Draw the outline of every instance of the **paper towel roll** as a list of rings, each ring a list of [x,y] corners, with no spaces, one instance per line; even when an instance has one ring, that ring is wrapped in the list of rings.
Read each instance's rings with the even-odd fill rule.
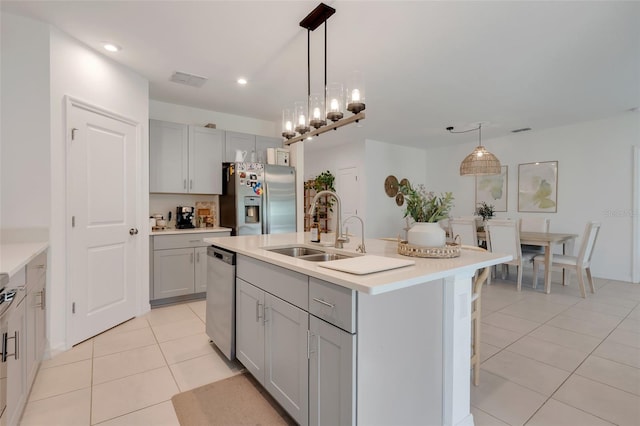
[[[267,164],[274,164],[276,163],[275,148],[267,148]]]

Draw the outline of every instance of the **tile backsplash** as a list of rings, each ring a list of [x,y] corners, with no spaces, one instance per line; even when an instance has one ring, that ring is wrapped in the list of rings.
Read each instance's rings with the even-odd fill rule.
[[[168,213],[171,212],[171,219],[167,224],[168,228],[175,228],[175,215],[177,206],[190,206],[195,207],[194,222],[194,226],[199,227],[198,210],[200,208],[204,214],[205,210],[209,210],[208,218],[204,220],[212,225],[209,226],[218,226],[219,210],[219,199],[218,195],[203,195],[181,194],[159,194],[155,193],[149,195],[149,215],[161,214],[168,220]]]

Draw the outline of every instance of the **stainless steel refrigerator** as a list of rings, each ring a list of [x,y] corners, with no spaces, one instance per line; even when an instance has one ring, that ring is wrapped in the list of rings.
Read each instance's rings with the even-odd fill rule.
[[[296,232],[296,212],[295,169],[287,166],[267,165],[256,163],[223,163],[223,193],[220,197],[220,226],[232,228],[232,235],[247,235]]]

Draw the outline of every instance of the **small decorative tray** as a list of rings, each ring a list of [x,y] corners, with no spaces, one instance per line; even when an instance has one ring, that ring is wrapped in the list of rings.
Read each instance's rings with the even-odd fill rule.
[[[419,246],[410,244],[406,241],[398,240],[398,254],[406,256],[428,258],[453,258],[461,256],[461,244],[459,244],[459,238],[457,235],[454,243],[446,243],[446,245],[442,247],[431,247]]]

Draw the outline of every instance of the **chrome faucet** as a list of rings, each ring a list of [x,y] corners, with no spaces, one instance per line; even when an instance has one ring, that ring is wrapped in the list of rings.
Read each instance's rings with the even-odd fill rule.
[[[355,218],[359,220],[361,224],[361,243],[356,249],[356,251],[362,253],[366,253],[364,238],[364,223],[363,221],[360,217],[356,215],[352,215],[347,218],[343,221],[343,226],[349,220],[353,218]],[[348,236],[348,227],[347,229],[347,238]]]
[[[343,243],[349,240],[344,236],[342,231],[341,212],[341,201],[339,197],[335,192],[327,190],[323,190],[316,193],[311,203],[311,206],[308,212],[309,216],[313,216],[315,211],[315,206],[317,201],[320,196],[325,195],[329,195],[333,197],[336,201],[336,234],[334,247],[341,249],[343,248]]]

